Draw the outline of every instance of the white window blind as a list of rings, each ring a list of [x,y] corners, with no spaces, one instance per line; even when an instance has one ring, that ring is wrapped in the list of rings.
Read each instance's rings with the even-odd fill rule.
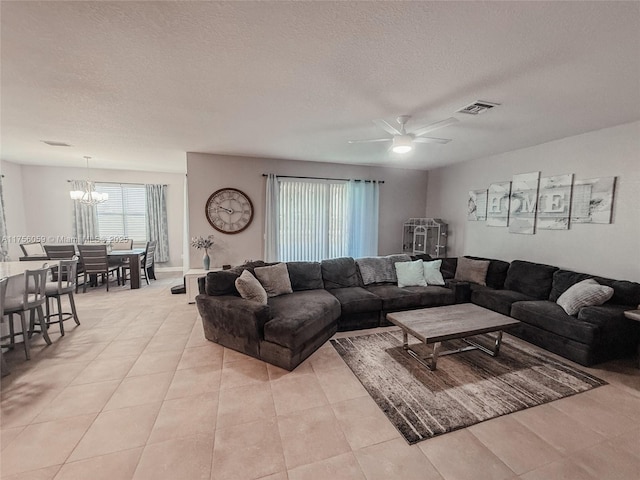
[[[344,182],[281,180],[278,203],[279,221],[278,258],[282,261],[318,261],[347,255],[348,247],[348,184]]]
[[[108,193],[109,197],[107,201],[97,206],[98,226],[98,234],[101,239],[110,239],[118,237],[130,238],[137,242],[147,242],[146,193],[144,185],[116,184],[96,183],[95,190],[101,193]]]

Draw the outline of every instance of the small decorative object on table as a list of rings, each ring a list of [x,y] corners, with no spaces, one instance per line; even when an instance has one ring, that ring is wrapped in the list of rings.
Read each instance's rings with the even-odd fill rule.
[[[207,238],[199,237],[192,238],[191,242],[191,246],[197,249],[204,249],[203,258],[203,266],[204,270],[209,270],[210,266],[210,259],[208,251],[214,244],[214,236],[210,234]]]

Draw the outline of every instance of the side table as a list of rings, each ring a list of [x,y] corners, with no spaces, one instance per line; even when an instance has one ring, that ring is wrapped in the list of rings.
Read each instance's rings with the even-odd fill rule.
[[[198,279],[205,276],[208,272],[217,271],[221,270],[221,268],[212,268],[208,270],[200,269],[191,269],[186,272],[184,276],[185,280],[185,284],[186,292],[188,303],[192,304],[195,303],[195,298],[198,294]]]
[[[639,322],[640,322],[640,309],[635,309],[637,310],[629,310],[624,312],[625,317],[632,320]],[[639,369],[640,367],[640,342],[639,340],[638,348],[639,364]]]

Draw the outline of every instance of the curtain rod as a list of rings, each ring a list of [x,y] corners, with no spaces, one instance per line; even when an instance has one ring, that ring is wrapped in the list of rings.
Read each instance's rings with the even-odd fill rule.
[[[302,176],[280,175],[276,175],[276,177],[283,178],[291,178],[308,179],[329,180],[348,181],[352,180],[358,182],[362,181],[366,183],[373,182],[375,180],[364,180],[356,179],[336,178],[317,177],[309,176]],[[263,177],[267,177],[269,174],[262,174]],[[381,184],[386,182],[384,181],[376,181]]]
[[[99,181],[93,181],[93,183],[107,184],[111,184],[130,185],[145,185],[147,184],[141,183],[121,182],[117,182]],[[67,180],[67,182],[71,182],[74,180]],[[161,184],[164,186],[169,186],[166,184]]]

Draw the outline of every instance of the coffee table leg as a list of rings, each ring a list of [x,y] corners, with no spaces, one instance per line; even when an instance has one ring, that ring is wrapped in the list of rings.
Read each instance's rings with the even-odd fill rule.
[[[406,331],[403,331],[403,346],[404,350],[409,350],[408,341],[408,335]]]
[[[432,354],[424,358],[417,353],[405,343],[403,347],[407,352],[411,356],[416,360],[422,365],[426,367],[432,371],[436,370],[438,356],[439,356],[441,344],[440,342],[432,343]],[[403,335],[405,342],[406,340],[406,335],[407,334]]]
[[[501,344],[502,337],[503,331],[498,331],[495,339],[494,348],[488,348],[474,341],[464,338],[463,339],[465,342],[479,350],[490,355],[494,357],[498,356]]]

